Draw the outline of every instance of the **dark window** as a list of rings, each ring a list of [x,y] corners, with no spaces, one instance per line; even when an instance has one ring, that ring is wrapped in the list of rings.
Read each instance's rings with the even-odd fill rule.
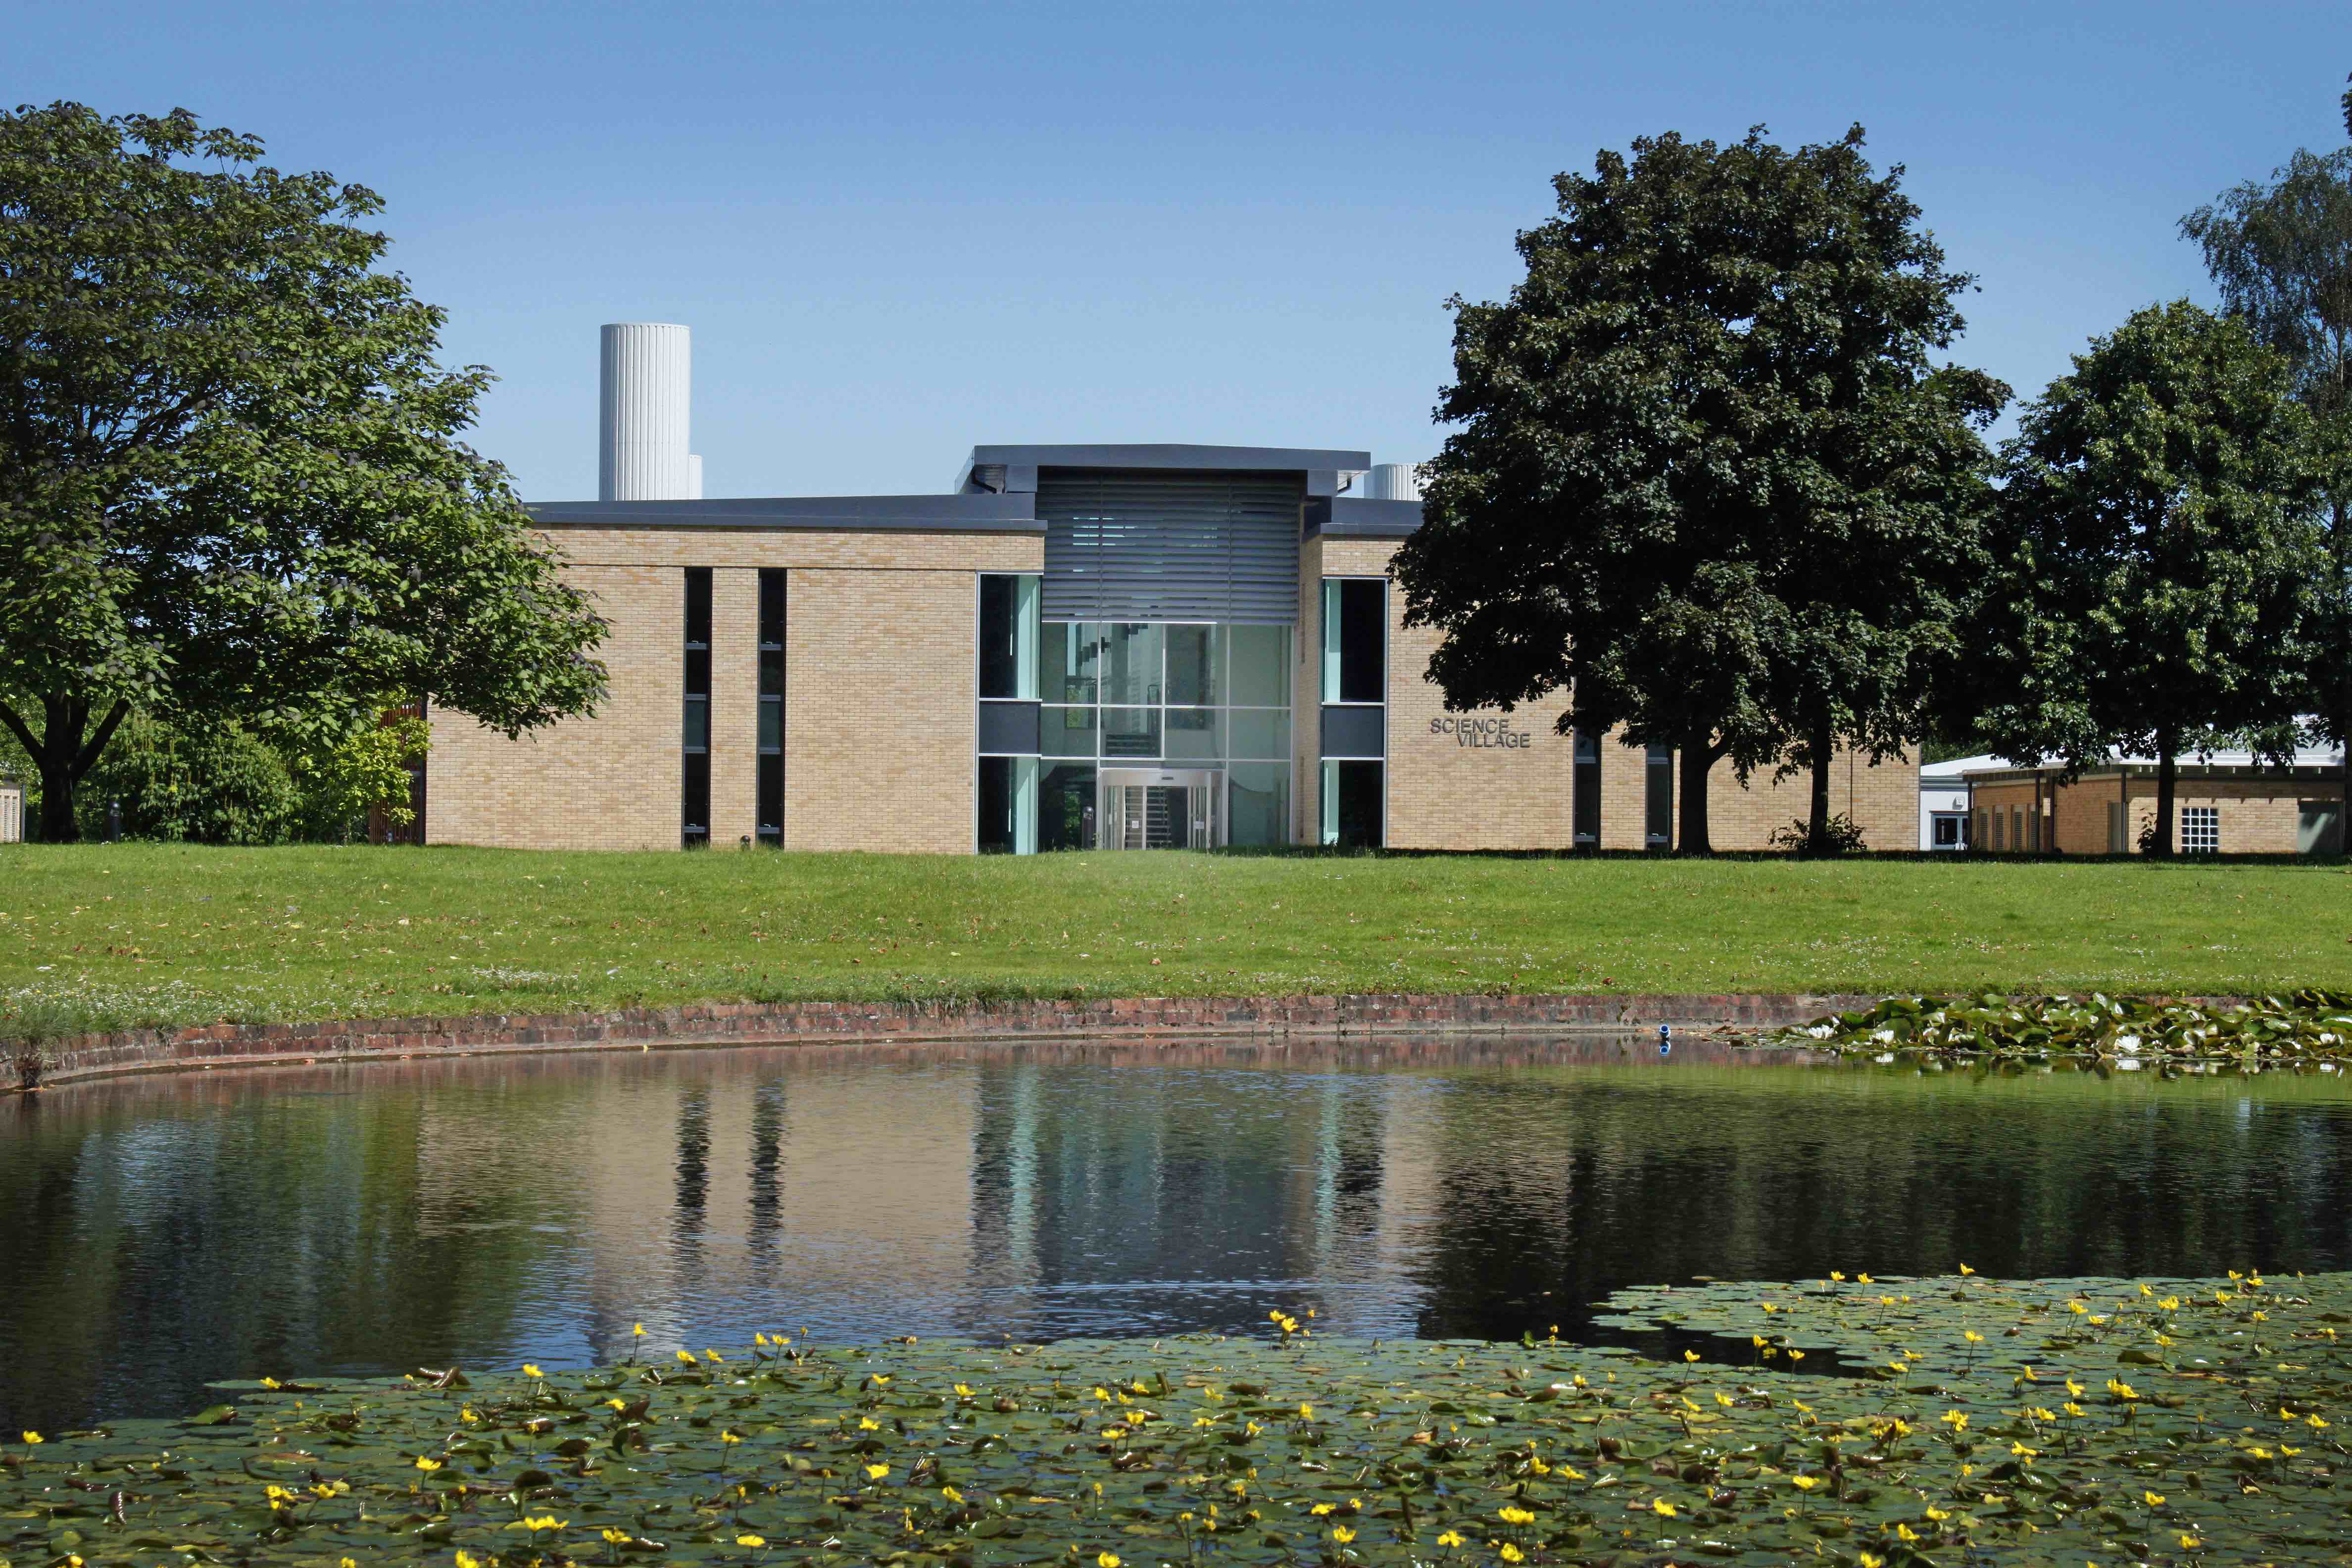
[[[1019,697],[1018,639],[1018,580],[1011,576],[984,574],[980,577],[980,697],[1007,699]]]
[[[1334,607],[1338,621],[1336,640],[1339,660],[1339,702],[1381,702],[1384,700],[1385,671],[1384,667],[1386,583],[1377,579],[1338,579]]]
[[[1014,847],[1014,826],[1012,816],[1013,800],[1013,758],[998,756],[979,758],[978,849],[982,853],[1011,853]]]
[[[1046,769],[1039,788],[1037,847],[1041,852],[1057,849],[1092,849],[1096,844],[1097,773],[1092,765],[1056,765]]]
[[[1572,804],[1572,831],[1575,847],[1581,849],[1598,849],[1601,840],[1601,754],[1599,736],[1588,731],[1578,730],[1573,740]]]
[[[1669,747],[1653,745],[1647,748],[1645,772],[1645,847],[1653,850],[1666,850],[1672,847],[1674,826],[1674,751]]]
[[[685,698],[682,720],[683,782],[681,805],[682,843],[688,847],[707,846],[709,840],[710,799],[709,774],[712,595],[712,569],[690,568],[685,570]]]
[[[777,569],[761,569],[759,574],[759,721],[755,810],[760,842],[779,848],[782,844],[784,769],[782,749],[785,652],[786,573]]]
[[[1382,842],[1383,795],[1383,764],[1376,762],[1340,762],[1328,765],[1336,776],[1338,846],[1344,847],[1380,847]]]

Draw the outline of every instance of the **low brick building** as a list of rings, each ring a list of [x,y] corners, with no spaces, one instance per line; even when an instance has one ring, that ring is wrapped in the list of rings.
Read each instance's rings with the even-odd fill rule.
[[[1439,849],[1673,848],[1678,775],[1671,753],[1556,732],[1557,704],[1457,715],[1424,678],[1434,634],[1404,626],[1390,558],[1421,521],[1409,469],[1375,469],[1365,451],[1185,446],[975,447],[949,494],[703,500],[679,411],[654,434],[677,449],[653,453],[613,381],[614,333],[682,331],[607,328],[605,500],[534,506],[533,515],[607,620],[611,693],[599,713],[510,742],[457,712],[436,711],[422,804],[427,842],[554,847],[649,848],[704,845],[940,852],[1334,844]],[[1832,798],[1876,847],[1907,848],[1915,830],[1916,767],[1840,757]],[[1806,780],[1738,782],[1726,766],[1709,784],[1714,847],[1759,849],[1805,810]],[[631,464],[671,478],[635,485]]]
[[[2178,761],[2174,849],[2180,854],[2335,854],[2344,848],[2344,773],[2340,752],[2300,752],[2291,763],[2264,763],[2242,751]],[[1971,845],[1976,850],[2009,854],[2124,855],[2140,853],[2155,824],[2158,764],[2151,758],[2116,757],[2069,779],[2060,768],[1985,767],[1968,772]]]

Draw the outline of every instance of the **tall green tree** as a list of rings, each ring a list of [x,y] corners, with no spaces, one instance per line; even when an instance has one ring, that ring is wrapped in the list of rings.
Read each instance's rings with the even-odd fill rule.
[[[260,142],[173,113],[106,117],[76,103],[0,115],[0,717],[40,773],[42,836],[75,838],[74,791],[134,709],[177,721],[236,720],[290,746],[312,747],[375,723],[380,693],[429,696],[511,734],[589,709],[604,690],[604,668],[590,657],[604,626],[533,535],[504,469],[463,444],[489,373],[435,363],[443,311],[413,299],[404,278],[378,268],[389,240],[363,225],[383,204],[364,187],[264,165]]]
[[[1457,709],[1568,698],[1559,723],[1680,751],[1680,848],[1708,850],[1707,776],[1726,758],[1742,778],[1811,740],[1799,760],[1825,781],[1830,735],[1891,736],[1909,729],[1910,668],[1938,639],[1901,630],[1899,616],[1946,616],[1940,595],[1907,591],[1952,555],[1950,493],[1984,463],[1969,422],[1990,416],[2007,393],[1989,377],[1950,370],[1931,386],[1931,359],[1962,327],[1953,302],[1970,279],[1950,270],[1894,169],[1874,172],[1858,126],[1838,142],[1785,151],[1756,132],[1728,147],[1665,135],[1599,155],[1592,174],[1557,177],[1559,216],[1517,237],[1528,275],[1501,303],[1455,300],[1454,376],[1435,414],[1460,427],[1428,469],[1423,525],[1395,560],[1410,620],[1444,633],[1429,671]],[[1896,574],[1907,587],[1867,581],[1866,573]]]
[[[2284,356],[2294,367],[2297,394],[2313,415],[2332,462],[2328,486],[2326,571],[2318,586],[2310,646],[2313,656],[2310,705],[2319,733],[2347,752],[2347,778],[2352,781],[2352,148],[2321,156],[2301,149],[2266,182],[2246,181],[2181,219],[2182,232],[2200,245],[2227,311],[2243,320],[2258,340]]]
[[[2316,516],[2326,469],[2288,360],[2258,342],[2245,323],[2180,302],[2144,309],[2100,340],[2025,410],[2020,431],[2005,451],[1999,558],[1977,650],[1987,699],[1979,725],[1998,754],[2030,764],[2053,758],[2076,770],[2117,751],[2155,755],[2158,763],[2155,852],[2172,853],[2178,758],[2240,741],[2273,758],[2292,753],[2308,653],[2310,589],[2323,558]]]
[[[1822,420],[1831,452],[1804,492],[1814,504],[1788,509],[1782,593],[1791,606],[1792,632],[1775,661],[1781,677],[1775,703],[1792,739],[1785,766],[1809,774],[1806,852],[1832,853],[1832,763],[1841,742],[1877,762],[1903,754],[1929,734],[1963,652],[1962,631],[1989,560],[1984,542],[1993,495],[1989,480],[1994,458],[1979,433],[2008,402],[2008,386],[1976,372],[1949,367],[1922,374],[1916,364],[1879,362],[1871,366],[1879,379]]]

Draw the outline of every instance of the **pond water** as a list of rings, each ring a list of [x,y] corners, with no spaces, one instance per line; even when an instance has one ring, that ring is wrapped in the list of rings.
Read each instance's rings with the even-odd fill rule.
[[[1696,1041],[1662,1063],[1646,1040],[1590,1037],[1553,1042],[733,1050],[443,1059],[128,1079],[0,1100],[0,1431],[193,1410],[212,1378],[611,1362],[629,1353],[638,1321],[652,1350],[747,1343],[754,1330],[1033,1339],[1261,1328],[1270,1307],[1313,1311],[1326,1331],[1385,1337],[1589,1335],[1591,1302],[1625,1284],[1977,1269],[1990,1277],[2342,1268],[2352,1263],[2352,1092],[2337,1077],[2190,1078],[1938,1071],[1864,1064],[1790,1064]]]

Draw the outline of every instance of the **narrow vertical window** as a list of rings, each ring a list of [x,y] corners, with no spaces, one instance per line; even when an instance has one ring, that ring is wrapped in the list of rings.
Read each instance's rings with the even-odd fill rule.
[[[682,733],[682,844],[688,847],[707,847],[709,841],[710,774],[709,771],[712,599],[712,571],[707,567],[685,569],[685,689]]]
[[[759,572],[758,631],[759,716],[756,790],[757,828],[760,843],[773,847],[782,847],[784,773],[783,738],[783,707],[785,689],[785,657],[786,573],[780,569],[763,569]]]
[[[1037,700],[1039,696],[1038,657],[1040,636],[1041,578],[1034,574],[982,574],[980,579],[980,650],[979,695],[984,700]]]
[[[1385,685],[1386,581],[1375,578],[1326,578],[1323,584],[1323,703],[1382,703]]]
[[[1674,824],[1674,752],[1671,747],[1652,745],[1646,751],[1645,779],[1645,848],[1662,852],[1672,848]]]
[[[1601,840],[1601,753],[1599,735],[1580,728],[1574,733],[1571,805],[1573,846],[1580,850],[1598,850]]]
[[[1326,760],[1322,763],[1321,814],[1321,841],[1327,846],[1346,848],[1381,848],[1384,816],[1384,764],[1380,762]]]

